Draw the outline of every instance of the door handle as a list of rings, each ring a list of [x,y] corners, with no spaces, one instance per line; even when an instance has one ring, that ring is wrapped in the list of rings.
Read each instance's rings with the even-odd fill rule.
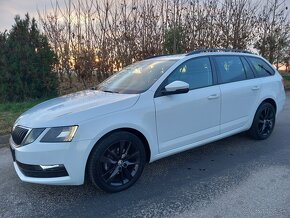
[[[253,91],[258,90],[261,88],[259,86],[256,86],[252,87],[252,89]]]
[[[209,96],[208,97],[209,100],[214,99],[220,98],[219,97],[219,95],[218,94],[214,94]]]

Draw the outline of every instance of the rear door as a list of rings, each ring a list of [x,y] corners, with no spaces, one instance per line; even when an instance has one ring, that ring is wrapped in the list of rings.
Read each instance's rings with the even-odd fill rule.
[[[219,134],[220,110],[220,91],[219,87],[214,80],[210,59],[207,57],[200,57],[188,60],[175,69],[163,83],[160,88],[160,90],[170,83],[176,81],[184,81],[190,85],[190,90],[188,93],[163,96],[157,92],[157,94],[154,99],[156,114],[156,121],[159,144],[159,151],[164,152],[184,146],[189,146],[195,142],[215,136]]]
[[[221,93],[221,134],[228,132],[245,128],[248,124],[255,108],[260,94],[261,86],[261,82],[259,78],[254,78],[253,72],[251,68],[247,62],[244,57],[225,55],[223,56],[215,56],[214,58],[216,67],[218,74],[218,80],[220,85]]]

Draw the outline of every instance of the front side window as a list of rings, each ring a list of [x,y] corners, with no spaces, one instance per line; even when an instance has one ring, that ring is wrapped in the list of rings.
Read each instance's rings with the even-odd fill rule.
[[[208,57],[200,57],[202,58],[197,58],[188,60],[183,63],[173,71],[167,79],[167,84],[168,84],[175,81],[183,81],[189,84],[189,89],[194,89],[209,86],[213,84],[212,72],[211,67],[210,61]]]
[[[251,64],[253,66],[257,77],[263,77],[267,76],[274,75],[275,72],[266,62],[259,58],[251,57],[247,57],[247,58]]]
[[[118,93],[127,94],[136,94],[141,93],[145,91],[151,87],[161,76],[164,72],[172,66],[177,60],[159,60],[149,59],[151,60],[146,60],[135,63],[130,65],[114,75],[110,77],[98,86],[98,90],[106,92]]]
[[[219,77],[220,83],[225,83],[238,81],[243,80],[247,79],[246,78],[245,70],[241,61],[239,57],[233,56],[217,56],[219,57],[215,57],[215,59],[219,74]]]

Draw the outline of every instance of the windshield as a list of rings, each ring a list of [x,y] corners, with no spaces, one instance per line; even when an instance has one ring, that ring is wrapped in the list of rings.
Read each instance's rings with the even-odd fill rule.
[[[118,93],[127,94],[136,94],[144,92],[152,86],[170,66],[171,66],[178,60],[156,60],[150,59],[152,60],[146,60],[135,63],[130,65],[114,75],[110,77],[98,86],[98,90],[106,92]]]

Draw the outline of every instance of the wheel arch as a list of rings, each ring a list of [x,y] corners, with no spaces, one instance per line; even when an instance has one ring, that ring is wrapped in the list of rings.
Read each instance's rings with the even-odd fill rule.
[[[252,120],[250,129],[248,131],[249,135],[253,138],[259,140],[263,140],[269,137],[269,136],[273,130],[274,127],[271,127],[271,132],[265,136],[257,133],[257,127],[258,129],[257,120],[255,119],[260,118],[256,117],[259,110],[263,105],[265,103],[267,103],[273,106],[275,115],[277,111],[277,105],[274,99],[270,97],[267,98],[263,99],[260,103],[257,108],[254,116]],[[275,116],[274,114],[274,118],[275,120]],[[274,123],[275,125],[275,121],[274,119]]]
[[[260,106],[264,103],[270,103],[272,106],[273,104],[273,106],[275,110],[276,113],[277,111],[277,104],[273,97],[266,97],[264,98],[258,103],[256,108],[253,111],[251,119],[250,118],[249,129],[252,126],[255,116]]]
[[[259,108],[261,104],[266,103],[270,103],[274,108],[276,113],[277,109],[277,104],[273,98],[267,98],[263,100],[259,105]]]
[[[151,156],[151,152],[148,140],[147,139],[144,135],[144,134],[140,132],[140,131],[133,128],[118,128],[120,129],[116,129],[112,131],[111,131],[105,135],[109,134],[113,133],[112,132],[125,131],[129,132],[137,136],[142,142],[144,146],[146,155],[146,162],[149,163]]]
[[[91,149],[89,153],[88,157],[86,161],[85,172],[85,180],[88,176],[87,169],[88,163],[90,159],[91,155],[92,152],[99,142],[111,134],[115,132],[124,131],[130,132],[131,133],[137,136],[143,143],[145,149],[146,157],[146,162],[149,163],[151,158],[151,151],[148,140],[147,139],[141,132],[133,128],[129,128],[127,127],[125,128],[118,128],[110,131],[105,134],[100,138],[99,138]]]

